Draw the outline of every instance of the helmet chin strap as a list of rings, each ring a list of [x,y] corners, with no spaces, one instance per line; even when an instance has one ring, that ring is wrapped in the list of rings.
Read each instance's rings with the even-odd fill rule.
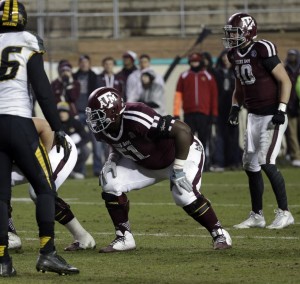
[[[110,130],[109,129],[111,125],[111,124],[116,123],[116,121],[111,123],[109,127],[107,129],[103,130],[104,135],[105,135],[111,139],[115,141],[120,140],[118,139],[122,136],[123,132],[123,120],[121,115],[117,117],[120,117],[121,121],[120,120],[120,125],[119,129],[115,129],[118,131],[111,131],[107,132],[106,130]]]

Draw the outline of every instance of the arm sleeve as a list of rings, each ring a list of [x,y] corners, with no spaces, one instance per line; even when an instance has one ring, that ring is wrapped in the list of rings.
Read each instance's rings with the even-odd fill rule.
[[[54,97],[49,81],[44,69],[43,58],[41,54],[35,53],[30,59],[27,64],[28,79],[33,89],[38,102],[46,119],[50,125],[53,131],[57,131],[61,128],[61,124],[58,113]]]
[[[269,57],[263,60],[263,62],[262,62],[267,71],[270,72],[280,63],[281,63],[281,62],[277,55],[274,56],[270,57]]]

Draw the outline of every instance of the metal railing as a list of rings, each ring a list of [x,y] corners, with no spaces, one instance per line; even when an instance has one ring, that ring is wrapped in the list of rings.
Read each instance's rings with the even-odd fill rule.
[[[154,19],[152,25],[147,26],[147,29],[155,32],[160,31],[161,36],[165,27],[165,35],[174,35],[184,37],[188,34],[193,34],[199,31],[195,31],[198,22],[204,22],[205,25],[220,27],[221,23],[224,23],[230,14],[236,12],[236,7],[246,12],[253,14],[263,21],[266,14],[275,20],[269,20],[269,26],[277,29],[300,28],[300,3],[296,0],[285,1],[281,0],[264,1],[260,4],[255,0],[229,0],[219,1],[213,0],[209,1],[165,0],[164,1],[158,0],[151,1],[153,7],[148,3],[147,9],[142,7],[147,1],[137,1],[113,0],[109,1],[67,0],[63,1],[39,0],[28,0],[23,2],[29,6],[28,14],[31,20],[31,27],[36,29],[39,35],[44,38],[65,37],[76,39],[89,36],[89,31],[93,28],[85,27],[84,23],[101,21],[104,22],[104,31],[99,31],[99,37],[112,37],[116,39],[128,36],[121,31],[142,27],[132,27],[123,24],[131,18],[133,23],[136,19]],[[161,27],[157,25],[156,19],[165,19],[168,18],[168,24],[161,24]],[[172,4],[172,8],[168,9],[163,5],[168,2]],[[87,7],[100,7],[91,12]],[[130,3],[138,5],[136,7],[130,7]],[[193,2],[197,9],[191,9]],[[105,3],[105,8],[101,8]],[[200,9],[201,5],[203,5],[203,9]]]

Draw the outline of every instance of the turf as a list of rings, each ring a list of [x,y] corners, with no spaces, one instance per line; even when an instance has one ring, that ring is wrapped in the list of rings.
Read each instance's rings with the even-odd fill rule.
[[[213,251],[208,232],[187,216],[185,211],[174,205],[167,181],[139,191],[135,191],[128,194],[131,203],[130,216],[131,225],[137,244],[137,250],[125,253],[99,254],[98,249],[110,243],[114,237],[113,227],[101,197],[101,192],[97,178],[91,177],[84,180],[69,180],[59,189],[59,195],[67,201],[82,224],[94,237],[97,242],[97,250],[74,252],[64,252],[63,248],[71,242],[72,238],[66,229],[58,223],[56,227],[56,246],[59,253],[69,262],[80,269],[80,274],[75,276],[60,276],[50,273],[36,273],[35,266],[38,250],[37,229],[33,203],[28,200],[27,185],[19,186],[13,189],[13,216],[18,232],[22,239],[23,245],[21,252],[11,252],[17,276],[5,282],[10,283],[88,283],[300,283],[300,200],[299,169],[283,167],[282,172],[286,180],[290,208],[295,218],[296,224],[285,229],[276,231],[264,229],[246,229],[242,230],[232,229],[233,225],[242,221],[248,216],[250,209],[249,196],[246,175],[241,171],[218,173],[204,173],[202,181],[202,192],[211,202],[223,226],[227,228],[233,239],[233,248],[225,251]],[[264,212],[268,225],[273,219],[276,202],[269,183],[265,177]],[[5,279],[0,279],[1,284]]]

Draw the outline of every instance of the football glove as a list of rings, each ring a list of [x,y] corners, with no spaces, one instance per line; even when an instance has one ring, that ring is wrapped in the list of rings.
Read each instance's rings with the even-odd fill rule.
[[[284,112],[280,110],[278,110],[278,111],[272,118],[272,120],[273,124],[277,125],[284,124],[285,120],[285,112]]]
[[[70,155],[71,151],[70,145],[69,144],[65,137],[65,132],[61,130],[62,131],[59,131],[55,132],[55,141],[56,145],[57,153],[60,153],[60,147],[62,147],[64,151],[64,155],[63,160],[66,162],[68,159]]]
[[[229,116],[228,121],[229,125],[233,126],[237,126],[239,123],[239,119],[238,121],[239,115],[240,107],[236,105],[232,105]]]
[[[112,173],[113,178],[117,177],[116,163],[114,161],[110,160],[108,160],[104,165],[101,171],[100,175],[102,179],[102,181],[105,185],[107,182],[107,175],[109,172],[113,172]]]
[[[173,169],[173,172],[170,179],[171,179],[171,183],[175,185],[180,195],[184,194],[184,190],[188,192],[192,192],[193,190],[192,185],[189,180],[188,180],[184,171],[182,170],[184,169]]]

